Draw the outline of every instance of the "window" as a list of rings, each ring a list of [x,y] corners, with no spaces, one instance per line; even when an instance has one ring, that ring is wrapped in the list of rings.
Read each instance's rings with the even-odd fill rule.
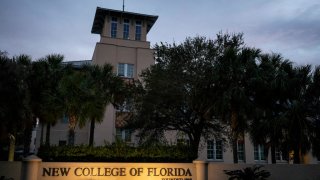
[[[222,142],[221,140],[208,140],[207,143],[207,159],[212,160],[221,160],[223,159]]]
[[[131,130],[126,129],[116,128],[116,139],[119,140],[126,142],[131,142],[131,134],[132,134]]]
[[[141,21],[136,21],[136,27],[135,36],[135,40],[141,40],[141,34],[142,30]]]
[[[112,17],[111,24],[111,36],[112,38],[116,38],[117,36],[117,18],[116,17]]]
[[[124,19],[123,28],[123,39],[129,39],[129,20],[128,19]]]
[[[265,150],[264,145],[260,144],[256,145],[254,145],[254,160],[257,161],[266,161],[266,154]]]
[[[245,161],[245,156],[244,152],[245,154],[244,144],[244,140],[238,140],[237,145],[238,160],[241,161]]]
[[[118,66],[118,76],[122,77],[133,78],[134,70],[133,71],[134,66],[133,64],[129,64],[119,63]]]

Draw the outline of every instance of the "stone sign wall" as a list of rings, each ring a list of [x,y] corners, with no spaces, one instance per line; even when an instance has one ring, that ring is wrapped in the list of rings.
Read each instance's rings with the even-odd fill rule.
[[[242,169],[246,167],[252,167],[254,164],[227,164],[215,162],[193,161],[193,163],[82,163],[60,162],[42,162],[37,156],[29,156],[21,162],[0,162],[0,180],[108,180],[180,180],[227,180],[228,176],[224,174],[223,170],[235,170]],[[299,180],[316,180],[320,179],[320,164],[309,165],[283,164],[275,164],[277,165],[267,164],[262,168],[272,173],[268,180],[278,180],[282,179]]]

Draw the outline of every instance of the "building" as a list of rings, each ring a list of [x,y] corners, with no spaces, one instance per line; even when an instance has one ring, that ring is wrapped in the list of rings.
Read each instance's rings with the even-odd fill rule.
[[[147,41],[147,35],[158,18],[157,16],[114,10],[97,7],[91,32],[100,35],[100,40],[96,45],[92,59],[92,64],[102,65],[108,63],[112,65],[116,74],[128,80],[133,79],[138,79],[141,71],[154,63],[153,51],[150,47],[150,42]],[[127,111],[120,111],[109,105],[106,110],[102,124],[96,124],[94,139],[95,146],[99,146],[114,142],[118,139],[134,144],[137,140],[130,130],[124,128],[122,119]],[[200,145],[199,158],[202,159],[219,163],[233,163],[233,156],[231,148],[229,144],[217,139],[211,139],[206,141],[204,139]],[[238,141],[238,155],[239,163],[271,163],[270,150],[266,151],[264,145],[253,145],[250,140],[247,134],[242,139]],[[62,118],[60,122],[51,129],[51,144],[62,145],[67,144],[68,134],[68,119]],[[75,144],[88,144],[90,130],[89,124],[82,129],[76,128]],[[168,132],[168,142],[175,144],[187,140],[184,135],[177,132]],[[277,163],[288,163],[288,159],[283,157],[280,151],[276,151]],[[309,154],[305,157],[305,163],[318,163],[320,162]],[[75,67],[82,62],[74,62]],[[37,141],[39,147],[40,142]]]
[[[67,62],[66,64],[70,63],[76,67],[78,67],[83,64],[94,64],[101,65],[108,63],[112,65],[116,74],[127,80],[140,78],[137,76],[144,69],[155,63],[154,62],[154,52],[150,47],[150,42],[147,41],[147,34],[151,29],[158,17],[157,16],[121,11],[97,7],[93,23],[91,33],[100,35],[100,41],[96,43],[96,46],[93,55],[92,60]],[[96,124],[94,139],[95,146],[99,146],[114,142],[117,138],[124,140],[129,143],[136,141],[135,136],[131,134],[131,130],[123,129],[123,116],[125,112],[120,112],[111,105],[106,108],[106,112],[102,124]],[[63,145],[67,144],[68,136],[68,118],[62,118],[56,125],[51,128],[51,135],[50,140],[51,144],[59,145]],[[88,143],[90,127],[87,125],[81,129],[76,127],[75,144],[86,144]],[[41,125],[38,129],[36,144],[38,148],[40,145],[40,133],[42,128]],[[45,135],[45,127],[44,130]]]

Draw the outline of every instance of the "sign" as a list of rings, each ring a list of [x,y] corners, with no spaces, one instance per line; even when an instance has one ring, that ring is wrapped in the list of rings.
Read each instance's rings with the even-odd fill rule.
[[[194,180],[194,168],[193,164],[185,163],[45,163],[43,162],[39,172],[39,179],[48,180],[66,180],[79,179],[102,180],[107,179],[132,180],[137,179],[172,180]]]

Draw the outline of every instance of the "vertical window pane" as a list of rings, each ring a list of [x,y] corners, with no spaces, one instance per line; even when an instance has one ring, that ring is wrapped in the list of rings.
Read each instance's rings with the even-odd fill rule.
[[[213,143],[214,145],[213,141],[209,140],[208,142],[207,140],[207,159],[214,159],[213,156],[214,158],[213,147]]]
[[[142,29],[141,25],[141,21],[136,21],[136,29],[135,36],[135,40],[141,40],[141,30],[142,32],[141,27]]]
[[[127,142],[131,142],[131,131],[129,130],[124,130],[125,134],[125,139],[123,139]]]
[[[237,144],[238,158],[238,160],[244,161],[244,141],[243,140],[239,140]]]
[[[118,66],[118,76],[124,77],[125,75],[125,64],[119,63]]]
[[[221,160],[223,156],[222,149],[222,142],[223,141],[219,140],[217,141],[216,142],[216,159],[217,159]]]
[[[255,144],[254,149],[254,160],[259,160],[259,150],[257,149],[259,149],[257,144],[256,146]]]
[[[116,38],[117,36],[117,18],[113,17],[112,16],[111,27],[111,36],[112,38]]]
[[[116,129],[116,139],[118,140],[122,140],[122,133],[121,129],[117,128]]]
[[[133,78],[133,72],[134,74],[133,66],[134,68],[133,64],[127,64],[127,77]]]
[[[123,38],[125,39],[129,39],[129,20],[128,19],[124,19],[123,28]]]

